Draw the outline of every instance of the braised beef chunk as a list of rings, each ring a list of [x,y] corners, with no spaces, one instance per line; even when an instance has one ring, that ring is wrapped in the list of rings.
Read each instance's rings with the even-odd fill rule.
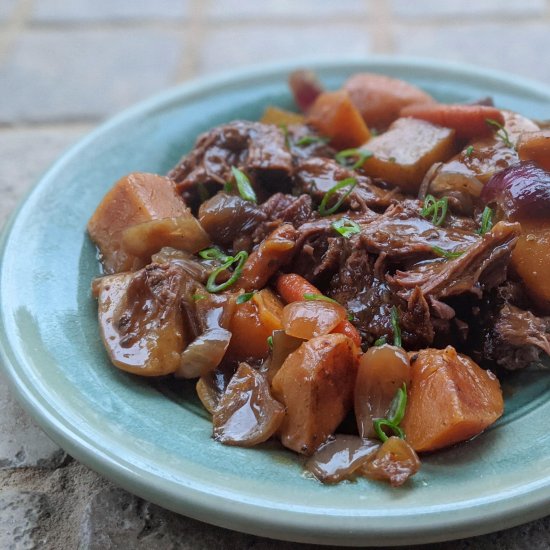
[[[284,131],[273,125],[268,125],[255,122],[237,121],[211,129],[199,137],[193,150],[182,158],[178,165],[167,175],[176,182],[178,190],[189,205],[197,205],[200,195],[200,186],[215,184],[221,186],[232,179],[231,167],[236,167],[243,170],[254,179],[255,184],[266,183],[268,187],[283,186],[292,173],[292,157],[287,148]]]

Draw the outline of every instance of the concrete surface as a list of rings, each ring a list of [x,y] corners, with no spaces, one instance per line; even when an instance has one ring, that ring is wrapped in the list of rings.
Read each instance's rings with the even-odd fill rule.
[[[376,53],[420,55],[467,62],[500,69],[550,83],[550,0],[341,0],[208,0],[0,0],[0,227],[31,184],[64,149],[109,115],[170,85],[201,75],[250,63],[323,55],[333,57]],[[12,398],[0,373],[0,549],[96,549],[227,549],[282,550],[315,547],[278,542],[216,528],[172,513],[144,501],[116,487],[71,458],[49,440]],[[424,547],[448,549],[550,549],[550,517],[520,527],[477,538]]]

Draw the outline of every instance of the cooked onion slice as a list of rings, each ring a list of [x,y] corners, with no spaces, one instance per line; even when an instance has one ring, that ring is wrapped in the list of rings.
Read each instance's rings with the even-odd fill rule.
[[[273,346],[271,356],[264,364],[264,369],[270,382],[276,374],[288,356],[298,348],[305,340],[288,335],[284,330],[275,330],[272,334],[272,340]]]
[[[408,384],[410,380],[410,364],[407,354],[402,348],[389,345],[383,345],[370,348],[360,359],[359,368],[355,386],[354,403],[355,412],[359,434],[363,437],[371,437],[375,436],[373,424],[373,418],[385,418],[395,393],[404,383]]]
[[[351,435],[338,435],[324,444],[319,449],[308,461],[305,467],[310,472],[318,479],[324,483],[336,483],[344,479],[348,478],[359,468],[380,448],[380,442],[372,439],[363,439],[359,437]]]
[[[215,369],[221,362],[228,347],[231,337],[231,332],[225,329],[217,327],[209,329],[195,339],[181,354],[181,361],[178,370],[174,373],[176,377],[187,378],[196,378],[207,374]]]
[[[303,301],[293,302],[284,307],[283,314],[283,326],[287,334],[294,337],[308,340],[312,338],[328,334],[339,324],[347,318],[346,310],[340,305],[336,303],[319,300],[313,300],[311,301]]]
[[[508,220],[515,221],[530,220],[534,218],[548,219],[550,210],[550,173],[538,166],[533,162],[519,162],[493,175],[484,187],[480,198],[486,203],[496,202]]]
[[[369,456],[367,460],[360,470],[361,474],[372,479],[389,481],[392,486],[400,486],[411,476],[415,474],[420,468],[420,461],[416,453],[410,445],[404,440],[397,437],[390,437],[377,451],[375,455]]]
[[[241,363],[231,380],[216,409],[213,414],[214,438],[224,444],[249,447],[263,442],[270,438],[278,429],[284,418],[285,410],[283,406],[271,396],[268,383],[266,377],[246,363]]]

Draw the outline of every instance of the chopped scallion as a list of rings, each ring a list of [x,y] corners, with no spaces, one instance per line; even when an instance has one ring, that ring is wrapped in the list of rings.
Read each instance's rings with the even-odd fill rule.
[[[353,170],[363,166],[364,162],[373,156],[373,152],[366,150],[362,150],[355,148],[351,148],[349,149],[343,150],[335,155],[335,159],[340,165],[345,166]],[[349,160],[353,161],[350,164]]]
[[[471,145],[465,149],[465,155],[466,157],[470,157],[472,154],[474,150],[474,147]]]
[[[396,425],[400,424],[404,417],[407,401],[407,390],[406,385],[407,384],[403,383],[402,387],[398,389],[390,405],[389,411],[387,417],[390,422]]]
[[[257,203],[257,198],[253,188],[252,187],[249,179],[244,172],[233,166],[231,169],[234,178],[240,195],[243,199],[252,202]]]
[[[442,257],[446,259],[455,259],[463,255],[464,251],[447,251],[439,247],[435,246],[431,247],[431,249],[436,255]]]
[[[387,343],[387,339],[386,336],[383,336],[379,338],[374,342],[374,346],[378,347],[386,344]]]
[[[423,217],[427,218],[431,216],[431,220],[434,225],[440,226],[444,223],[448,209],[448,198],[436,199],[433,195],[429,194],[425,198],[423,206],[420,213]]]
[[[237,281],[241,274],[244,264],[248,258],[248,253],[244,251],[241,251],[233,257],[228,257],[226,261],[219,267],[211,273],[207,281],[206,286],[207,291],[211,293],[217,293],[227,289]],[[230,268],[233,264],[237,264],[230,278],[226,281],[216,285],[216,280],[220,273]]]
[[[334,303],[338,303],[337,301],[331,298],[321,294],[307,293],[303,293],[304,300],[311,301],[317,300],[320,301],[324,301]]]
[[[360,226],[355,222],[348,218],[344,217],[336,221],[331,224],[332,228],[341,235],[346,238],[350,238],[354,234],[358,234],[361,230]]]
[[[374,420],[373,425],[376,433],[380,440],[383,442],[387,441],[389,438],[383,429],[384,427],[392,431],[394,435],[404,440],[405,436],[403,431],[400,427],[386,419],[383,418]]]
[[[219,248],[213,247],[203,250],[198,253],[201,258],[209,260],[218,260],[224,262],[226,261],[231,257],[223,253]]]
[[[274,349],[273,348],[273,337],[271,334],[268,338],[267,336],[267,343],[270,350]]]
[[[496,136],[508,147],[513,148],[513,144],[510,139],[509,133],[503,125],[496,120],[487,118],[485,120],[486,124],[496,129]]]
[[[297,141],[296,140],[296,145],[301,147],[306,146],[317,143],[322,144],[327,144],[331,139],[323,136],[307,135],[308,136],[304,136]]]
[[[354,178],[347,178],[335,184],[330,190],[326,192],[318,208],[319,213],[323,216],[331,215],[337,211],[345,200],[355,187],[358,181]],[[346,187],[350,188],[342,195],[338,199],[332,206],[328,207],[328,203],[331,197],[340,190],[346,188]]]
[[[237,297],[236,302],[236,304],[240,304],[239,305],[247,302],[253,297],[254,293],[255,292],[249,292],[247,293],[241,294]]]
[[[481,221],[481,225],[477,232],[478,234],[483,235],[489,231],[490,231],[493,226],[493,211],[490,207],[486,206],[483,211]]]
[[[206,298],[206,296],[201,294],[193,294],[192,297],[195,302]]]
[[[394,342],[394,346],[398,347],[402,347],[402,340],[401,329],[399,323],[399,313],[397,307],[393,305],[391,312],[391,324],[393,331]]]

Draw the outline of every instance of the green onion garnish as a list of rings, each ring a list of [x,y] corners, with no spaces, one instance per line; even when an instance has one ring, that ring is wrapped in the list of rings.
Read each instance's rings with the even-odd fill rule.
[[[219,260],[223,262],[227,261],[231,257],[223,253],[219,248],[213,247],[203,250],[198,253],[201,258],[208,260]]]
[[[383,336],[379,338],[374,342],[374,346],[378,347],[386,344],[387,343],[387,339],[386,336]]]
[[[192,298],[195,302],[206,298],[206,295],[198,294],[194,294],[193,293]]]
[[[405,435],[403,431],[400,427],[386,419],[374,419],[373,425],[376,433],[380,440],[383,442],[387,441],[389,438],[384,431],[383,426],[393,431],[394,435],[402,439],[405,439]]]
[[[348,218],[344,217],[336,221],[331,224],[332,228],[345,238],[350,238],[354,234],[358,234],[361,230],[360,226],[355,222]]]
[[[242,304],[247,302],[252,298],[255,293],[256,292],[250,292],[242,294],[241,294],[237,297],[236,302],[236,304]]]
[[[373,152],[366,150],[362,150],[355,148],[351,148],[349,149],[343,150],[335,155],[335,159],[340,165],[345,166],[353,170],[363,166],[364,162],[373,156]],[[354,163],[349,163],[347,159],[351,159]]]
[[[474,150],[474,147],[471,145],[465,149],[465,155],[466,157],[470,157],[472,154]]]
[[[267,342],[269,349],[273,350],[273,337],[271,334],[268,338],[267,336]]]
[[[439,247],[435,246],[431,247],[431,249],[436,255],[442,257],[446,259],[455,259],[463,255],[464,251],[447,251]]]
[[[318,208],[318,212],[323,216],[331,215],[336,212],[357,184],[357,180],[354,178],[346,178],[333,186],[330,190],[326,192]],[[348,187],[350,188],[337,200],[335,204],[330,207],[327,206],[329,200],[338,190]]]
[[[219,267],[211,273],[207,281],[206,286],[207,291],[211,293],[218,293],[228,288],[236,282],[241,275],[244,264],[248,258],[248,253],[244,251],[240,251],[235,257],[228,257],[226,261]],[[231,277],[226,281],[216,285],[216,280],[218,275],[233,265],[236,264],[236,266]]]
[[[396,306],[393,306],[391,312],[391,325],[393,330],[394,342],[394,346],[401,347],[402,345],[401,329],[399,323],[399,313]]]
[[[509,133],[503,125],[497,121],[493,119],[485,119],[486,124],[497,129],[496,132],[496,136],[508,147],[513,148],[513,145],[510,139]]]
[[[487,206],[483,210],[481,221],[481,225],[477,232],[478,234],[483,235],[489,231],[493,226],[493,210]]]
[[[338,303],[337,301],[331,298],[321,294],[308,293],[304,293],[303,298],[305,299],[303,300],[311,301],[316,300],[329,302],[334,303]]]
[[[308,135],[299,139],[296,143],[296,145],[302,147],[302,146],[306,146],[317,143],[326,144],[330,141],[330,138],[319,136],[312,135]]]
[[[278,125],[280,126],[278,127],[282,130],[284,137],[285,141],[285,145],[288,149],[290,146],[290,136],[287,124],[283,123]]]
[[[398,389],[390,405],[389,411],[387,417],[390,422],[396,425],[400,424],[404,417],[407,401],[407,390],[406,385],[407,384],[403,383],[402,387]]]
[[[352,312],[348,312],[347,316],[347,320],[351,322],[355,320],[355,317],[353,313]]]
[[[245,200],[252,202],[257,203],[257,198],[255,193],[252,187],[249,179],[244,172],[233,166],[231,169],[234,179],[235,179],[240,196]]]
[[[430,194],[425,197],[423,207],[420,212],[421,216],[427,218],[432,216],[431,220],[434,225],[438,226],[442,225],[446,217],[448,209],[448,198],[446,197],[438,200],[432,195]]]

